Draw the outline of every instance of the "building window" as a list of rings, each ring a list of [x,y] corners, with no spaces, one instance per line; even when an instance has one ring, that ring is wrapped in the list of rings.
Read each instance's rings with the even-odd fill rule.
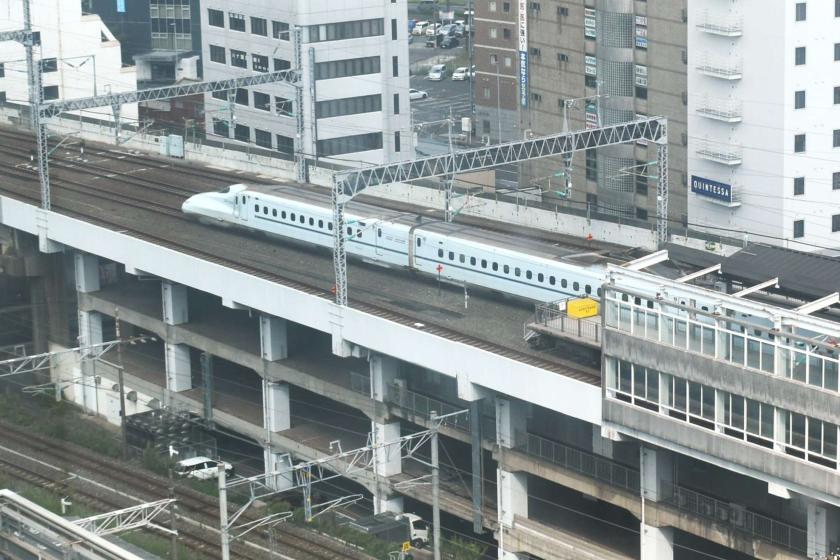
[[[290,155],[294,154],[294,138],[280,135],[276,135],[277,151],[286,154]]]
[[[840,172],[833,172],[832,175],[832,189],[835,190],[840,190]]]
[[[252,69],[257,72],[269,72],[268,57],[264,55],[252,54]]]
[[[835,43],[834,46],[834,60],[836,61],[840,60],[840,43]]]
[[[795,65],[804,65],[806,62],[806,47],[795,47]]]
[[[5,65],[4,63],[0,63],[0,78],[6,77],[5,76]]]
[[[645,101],[648,97],[648,89],[647,87],[639,86],[635,86],[635,97],[639,99],[644,99]]]
[[[290,61],[283,59],[277,58],[273,58],[273,70],[276,72],[290,69],[291,65]]]
[[[835,13],[835,17],[840,17],[840,0],[835,0],[835,7],[834,9]]]
[[[496,54],[490,54],[489,57],[489,64],[493,66],[497,66],[498,64],[498,55]]]
[[[646,209],[637,207],[636,210],[636,218],[640,220],[647,220],[648,218],[648,210]]]
[[[397,31],[397,20],[395,19],[391,19],[391,32],[392,40],[397,40],[398,36]]]
[[[208,9],[208,25],[215,27],[224,28],[224,12],[219,10]]]
[[[805,90],[795,91],[795,109],[800,109],[805,108],[806,100],[806,94]]]
[[[381,94],[375,94],[373,95],[361,96],[323,101],[316,102],[316,118],[327,118],[348,115],[381,111],[382,107]]]
[[[396,115],[400,114],[400,99],[399,94],[393,94],[393,114]]]
[[[280,97],[275,97],[275,107],[278,115],[287,116],[294,116],[293,106],[293,102],[291,99]]]
[[[512,57],[507,56],[505,57],[504,58],[504,66],[508,68],[512,67]]]
[[[57,58],[48,58],[40,60],[41,69],[42,73],[49,73],[57,71]]]
[[[210,60],[217,63],[226,64],[226,52],[224,47],[214,45],[210,45]]]
[[[394,151],[396,152],[400,152],[401,150],[401,141],[400,132],[398,131],[394,133]]]
[[[492,39],[496,39],[497,37],[497,28],[495,27],[490,27],[489,30],[489,37]]]
[[[597,164],[597,158],[596,149],[590,148],[585,150],[585,171],[586,179],[594,181],[597,181],[598,177]]]
[[[840,231],[840,214],[834,214],[836,215],[832,215],[832,232],[836,232]]]
[[[510,40],[512,35],[511,30],[508,28],[503,28],[503,38],[506,40]]]
[[[223,101],[227,101],[228,99],[228,91],[226,90],[219,90],[217,91],[213,91],[211,94],[212,97]]]
[[[241,141],[246,142],[250,142],[250,127],[240,124],[235,124],[234,135],[235,139]]]
[[[263,18],[255,17],[252,16],[250,19],[251,23],[251,33],[257,35],[266,37],[268,36],[267,25],[267,20]],[[270,137],[269,139],[269,145],[270,143]]]
[[[482,130],[484,134],[489,134],[491,131],[491,124],[489,120],[483,120],[482,123]],[[840,175],[840,173],[837,174]]]
[[[373,19],[334,23],[309,26],[309,42],[319,42],[377,36],[384,35],[384,19],[379,18]]]
[[[246,30],[245,16],[242,14],[230,12],[229,15],[229,29],[235,31],[245,32]]]
[[[43,100],[45,101],[59,99],[59,88],[56,84],[51,86],[46,86],[42,88]]]
[[[833,147],[840,147],[840,129],[836,129],[834,130],[833,131]]]
[[[793,181],[793,193],[795,196],[804,195],[805,191],[805,177],[795,177]]]
[[[484,87],[483,90],[483,95],[485,99],[490,99],[491,97],[491,89],[488,87]]]
[[[503,2],[502,7],[502,11],[505,13],[510,13],[511,9],[511,5],[510,2]]]
[[[272,21],[272,34],[273,38],[288,41],[290,40],[289,33],[289,24],[284,22]]]
[[[795,21],[805,21],[806,17],[806,2],[797,2],[795,8]]]
[[[794,153],[803,153],[806,149],[806,134],[797,134],[794,138]]]
[[[213,132],[217,135],[225,138],[229,137],[229,129],[228,122],[223,120],[213,118]]]
[[[840,104],[840,86],[835,86],[833,90],[833,94],[834,104]]]
[[[0,104],[5,104],[7,101],[6,92],[4,91],[0,91]]]
[[[793,223],[793,238],[800,238],[804,237],[805,221],[803,220],[795,220]]]
[[[247,68],[247,52],[231,49],[230,51],[231,57],[231,65],[235,67],[243,68]]]
[[[239,105],[248,106],[249,104],[249,91],[244,88],[237,88],[235,95],[235,103]]]
[[[587,75],[585,77],[585,87],[593,88],[597,88],[597,79],[595,76]]]
[[[255,129],[255,142],[258,146],[266,148],[271,149],[272,145],[272,136],[270,132],[262,130]]]
[[[256,109],[271,112],[271,96],[267,94],[255,91],[253,92],[254,102],[254,108]]]
[[[371,150],[382,149],[382,132],[370,133],[322,140],[318,140],[317,145],[317,151],[319,156],[324,157]]]
[[[497,10],[497,2],[494,0],[489,0],[488,5],[488,11],[492,12],[496,12]]]
[[[399,63],[398,56],[393,56],[392,59],[392,73],[393,77],[398,77],[399,75]]]
[[[380,72],[380,57],[370,57],[338,60],[326,62],[316,63],[315,72],[316,80],[339,78],[378,73]]]

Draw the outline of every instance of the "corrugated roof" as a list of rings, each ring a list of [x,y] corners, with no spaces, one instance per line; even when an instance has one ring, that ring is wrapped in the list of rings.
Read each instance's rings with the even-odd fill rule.
[[[816,299],[840,290],[840,258],[802,252],[778,247],[756,244],[751,244],[728,257],[722,257],[709,252],[685,247],[675,244],[667,244],[671,259],[700,267],[706,267],[721,262],[722,272],[728,278],[739,281],[745,285],[755,284],[775,277],[779,278],[780,292],[807,299]]]

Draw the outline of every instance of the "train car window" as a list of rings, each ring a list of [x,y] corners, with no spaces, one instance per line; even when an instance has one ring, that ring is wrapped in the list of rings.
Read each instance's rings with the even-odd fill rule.
[[[635,305],[641,305],[641,298],[637,297],[635,297],[634,300]]]
[[[487,267],[487,263],[486,259],[482,259],[481,262],[481,267],[486,269]]]
[[[295,221],[296,219],[296,215],[295,213],[291,213],[290,215],[291,221]]]
[[[459,260],[461,263],[465,263],[466,259],[465,255],[461,254],[459,256]]]
[[[362,238],[362,231],[361,229],[357,229],[356,232],[356,237],[360,239]]]
[[[504,274],[509,274],[510,270],[510,269],[509,265],[505,265],[507,264],[503,265],[503,270]]]
[[[421,247],[422,242],[421,238],[417,237],[416,240],[416,245],[418,248]]]
[[[438,251],[438,256],[439,258],[443,258],[444,254],[444,250],[439,248]]]
[[[470,264],[471,266],[475,266],[476,264],[476,258],[474,257],[470,257]]]
[[[565,279],[561,279],[561,287],[563,288],[567,288],[568,284],[567,280]]]
[[[281,213],[281,217],[282,219],[286,219],[287,215],[286,211],[282,211]]]
[[[302,215],[300,215],[299,218],[300,223],[303,224],[305,223],[305,217]]]
[[[579,284],[578,282],[574,282],[573,285],[573,290],[576,292],[578,292],[580,288]]]
[[[382,236],[382,229],[380,228],[378,228],[377,234],[380,239]]]
[[[259,208],[260,208],[258,204],[255,204],[254,210],[255,212],[259,212]]]
[[[554,286],[556,284],[556,280],[554,276],[549,276],[549,282],[551,286]]]
[[[521,275],[521,271],[520,268],[516,267],[514,270],[514,274],[517,278],[518,277]]]
[[[347,227],[347,234],[348,236],[352,236],[352,229],[351,227]]]
[[[276,209],[272,209],[272,216],[276,218],[278,214]]]
[[[453,260],[455,259],[455,255],[454,252],[450,251],[449,250],[448,256],[449,260]]]
[[[628,294],[624,293],[626,294],[622,294],[622,298],[621,298],[623,302],[627,302],[629,301]]]
[[[322,219],[319,219],[318,222],[318,227],[321,229],[323,229],[324,225],[324,223]]]
[[[263,214],[268,216],[269,210],[267,206],[264,206],[263,209]]]
[[[647,302],[647,306],[649,309],[653,309],[654,307],[653,301],[652,300],[648,300]],[[708,311],[708,308],[706,307],[702,308],[706,311]]]
[[[544,282],[544,274],[539,272],[537,278],[540,283]]]
[[[529,270],[527,270],[526,273],[526,278],[530,280],[531,278],[532,280],[532,272]]]
[[[585,285],[585,290],[586,294],[591,294],[592,292],[591,286],[589,285]]]
[[[332,222],[328,222],[328,230],[331,231],[333,230],[333,226]]]
[[[497,262],[493,262],[492,265],[492,270],[494,271],[498,271],[498,264]]]
[[[596,291],[597,294],[599,298],[602,297],[602,289],[599,287]]]
[[[310,226],[314,226],[314,219],[310,217],[309,220],[309,224]]]

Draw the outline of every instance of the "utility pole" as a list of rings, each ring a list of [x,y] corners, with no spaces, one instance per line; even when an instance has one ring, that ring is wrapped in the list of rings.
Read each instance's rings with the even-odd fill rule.
[[[430,417],[432,428],[430,440],[431,446],[432,480],[433,522],[433,542],[434,560],[441,560],[440,516],[440,499],[439,476],[439,448],[438,431],[439,427],[436,424],[437,412],[431,410]]]
[[[124,369],[122,355],[122,344],[118,342],[117,348],[118,386],[119,384],[120,409],[122,445],[122,456],[123,460],[127,460],[128,451],[127,436],[126,408],[125,403]],[[121,339],[121,330],[119,314],[119,307],[115,308],[115,336],[118,341]]]
[[[41,184],[41,208],[48,211],[51,207],[49,177],[47,136],[46,127],[41,123],[40,108],[43,101],[42,74],[41,61],[36,66],[34,58],[34,48],[35,40],[32,34],[30,0],[23,0],[24,24],[24,30],[27,36],[24,42],[26,57],[31,118],[31,123],[37,140],[39,177]]]
[[[170,505],[170,528],[171,532],[170,541],[170,560],[178,560],[177,524],[175,500],[175,488],[172,464],[171,465],[171,457],[168,465],[169,491],[169,497],[172,501]]]
[[[220,526],[221,544],[222,560],[230,560],[230,539],[228,518],[227,503],[226,473],[224,464],[220,459],[217,466],[219,502],[220,514]]]

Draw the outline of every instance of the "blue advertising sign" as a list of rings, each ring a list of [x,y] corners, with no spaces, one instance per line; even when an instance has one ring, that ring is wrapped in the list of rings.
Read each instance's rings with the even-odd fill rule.
[[[691,191],[696,194],[728,203],[732,203],[732,190],[731,185],[696,176],[692,176],[691,181]]]
[[[520,82],[519,87],[520,103],[522,107],[528,107],[528,100],[529,88],[528,77],[528,55],[527,51],[519,51],[519,62]]]
[[[125,4],[125,0],[117,0],[116,5],[117,3],[117,12],[120,13],[125,13],[126,9]]]

